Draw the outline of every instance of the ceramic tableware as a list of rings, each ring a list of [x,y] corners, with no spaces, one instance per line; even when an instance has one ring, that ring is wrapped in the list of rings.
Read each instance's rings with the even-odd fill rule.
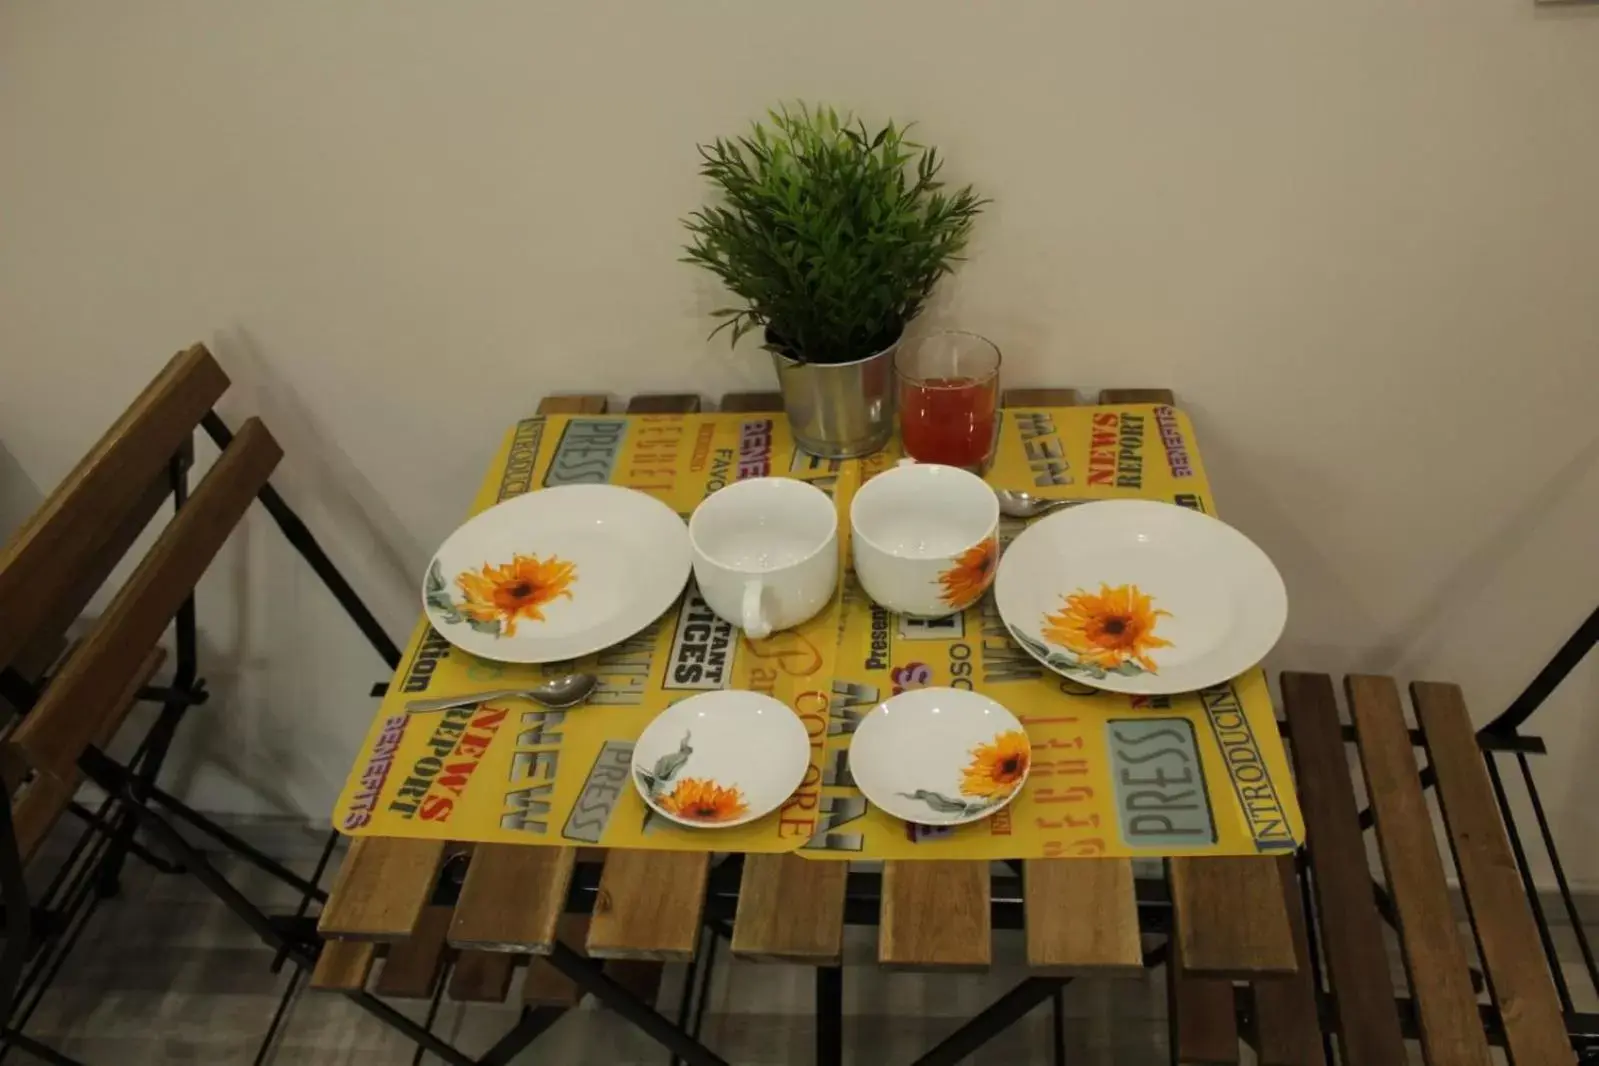
[[[696,508],[689,525],[695,578],[701,596],[716,615],[758,639],[809,620],[827,604],[835,591],[838,569],[837,516],[830,498],[816,487],[789,478],[756,478],[735,482],[711,494]]]
[[[692,697],[667,707],[648,724],[633,749],[631,777],[642,798],[655,812],[677,823],[698,828],[723,828],[744,824],[777,809],[800,786],[810,761],[809,737],[801,721],[788,706],[771,697],[747,691],[713,691]]]
[[[685,586],[691,567],[688,534],[680,517],[662,502],[635,490],[607,485],[569,485],[528,493],[494,506],[466,522],[443,543],[429,565],[422,591],[425,610],[433,627],[452,644],[482,658],[535,664],[570,659],[609,647],[646,627],[673,603]]]
[[[1277,641],[1286,622],[1287,598],[1282,579],[1266,554],[1239,531],[1212,517],[1163,502],[1119,499],[1061,511],[1035,523],[1011,543],[1000,566],[995,588],[996,606],[1012,635],[1031,654],[1055,672],[1094,687],[1133,694],[1169,694],[1190,691],[1230,679],[1261,661]]]
[[[974,604],[993,581],[998,554],[998,504],[994,493],[979,477],[955,467],[905,462],[872,478],[856,493],[851,507],[852,551],[856,575],[869,597],[878,604],[909,616],[933,618],[947,616]]]
[[[992,699],[968,690],[935,687],[908,690],[877,706],[860,722],[849,749],[850,772],[867,800],[895,817],[926,825],[956,825],[985,818],[1004,807],[1021,789],[1030,769],[1031,747],[1023,726],[1013,714]]]

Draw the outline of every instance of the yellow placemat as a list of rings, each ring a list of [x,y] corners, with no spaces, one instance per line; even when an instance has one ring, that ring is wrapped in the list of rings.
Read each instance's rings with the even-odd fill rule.
[[[485,841],[754,852],[794,850],[813,858],[952,858],[1250,853],[1290,848],[1303,834],[1263,676],[1257,670],[1215,691],[1163,700],[1099,693],[1047,672],[1011,642],[988,597],[960,618],[920,624],[874,608],[849,581],[831,608],[800,628],[752,642],[710,614],[691,587],[679,604],[632,640],[575,664],[600,675],[602,685],[586,707],[563,714],[518,701],[451,713],[405,715],[404,702],[421,696],[516,686],[570,671],[574,664],[510,665],[471,658],[420,623],[334,813],[335,825],[347,833]],[[852,489],[898,459],[897,445],[857,463],[820,460],[796,451],[784,418],[748,413],[635,416],[550,416],[525,420],[506,436],[472,512],[536,487],[604,481],[645,490],[687,516],[706,494],[739,477],[771,475],[801,477],[836,495],[845,528]],[[992,819],[952,831],[912,827],[867,806],[849,777],[848,741],[861,716],[899,688],[942,684],[977,687],[1003,701],[1026,722],[1035,747],[1032,774],[1022,796]],[[713,688],[746,688],[770,693],[792,706],[813,738],[811,769],[799,791],[776,813],[734,830],[687,830],[652,816],[627,779],[632,744],[650,718],[673,701]],[[1063,496],[1156,498],[1210,511],[1208,489],[1186,416],[1169,407],[1015,409],[1004,412],[991,483]],[[1002,540],[1019,532],[1020,523],[1007,523]]]

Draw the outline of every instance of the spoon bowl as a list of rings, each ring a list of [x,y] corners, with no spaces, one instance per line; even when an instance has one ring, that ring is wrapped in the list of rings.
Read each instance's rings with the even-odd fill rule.
[[[1092,501],[1080,499],[1067,499],[1047,498],[1019,490],[995,489],[995,493],[998,500],[1001,513],[1007,517],[1024,519],[1035,517],[1061,509],[1071,507]]]

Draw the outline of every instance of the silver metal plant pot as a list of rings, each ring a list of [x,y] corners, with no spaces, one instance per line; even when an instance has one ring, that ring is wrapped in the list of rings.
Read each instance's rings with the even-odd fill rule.
[[[894,359],[899,341],[868,357],[849,363],[824,364],[801,362],[779,352],[772,352],[787,415],[796,441],[801,449],[824,458],[849,458],[870,454],[885,446],[893,431],[896,391]]]

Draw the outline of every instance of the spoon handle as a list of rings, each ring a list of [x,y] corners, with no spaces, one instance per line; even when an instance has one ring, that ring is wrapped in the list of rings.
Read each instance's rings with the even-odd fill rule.
[[[488,701],[531,696],[525,689],[505,689],[436,698],[413,700],[406,704],[407,713],[424,713],[436,711]]]

